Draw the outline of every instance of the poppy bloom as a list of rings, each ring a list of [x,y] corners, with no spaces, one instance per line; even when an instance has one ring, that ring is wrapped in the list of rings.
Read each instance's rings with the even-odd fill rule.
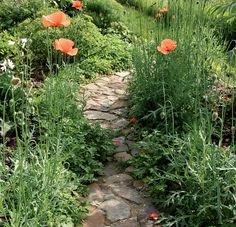
[[[77,54],[78,50],[77,48],[71,48],[74,46],[74,42],[68,39],[60,38],[58,41],[57,38],[54,42],[54,47],[55,49],[60,51],[71,56],[73,56]]]
[[[160,9],[159,12],[163,13],[168,12],[168,8],[162,8],[164,9]]]
[[[136,123],[137,121],[138,120],[134,117],[132,118],[130,118],[129,121],[131,123]]]
[[[160,215],[156,213],[153,213],[149,215],[149,218],[154,220],[158,219]]]
[[[176,41],[170,39],[166,39],[161,42],[161,46],[157,46],[157,50],[163,54],[167,54],[171,51],[175,50],[177,46]]]
[[[47,16],[42,16],[42,23],[44,27],[51,27],[49,26],[55,27],[64,26],[66,27],[70,25],[70,21],[66,19],[66,15],[63,12],[59,11],[60,12],[56,12],[51,14]]]
[[[83,7],[83,3],[80,3],[82,2],[75,0],[77,1],[73,1],[73,3],[72,7],[77,8],[75,9],[81,10]]]

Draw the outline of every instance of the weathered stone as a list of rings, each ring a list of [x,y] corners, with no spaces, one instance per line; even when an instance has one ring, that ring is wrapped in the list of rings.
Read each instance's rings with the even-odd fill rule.
[[[99,79],[101,80],[99,81],[103,80],[102,81],[110,82],[110,78],[108,77],[103,77]]]
[[[150,227],[154,226],[153,223],[153,221],[149,219],[149,215],[153,213],[155,213],[159,214],[159,212],[153,205],[150,198],[149,199],[145,199],[145,203],[143,205],[141,210],[139,210],[139,214],[137,215],[138,221],[139,222],[141,227]]]
[[[115,114],[119,116],[123,116],[123,117],[127,114],[127,110],[125,108],[121,108],[119,109],[111,110],[110,112]]]
[[[126,93],[126,91],[122,89],[115,89],[115,93],[119,95],[125,95]]]
[[[89,192],[88,197],[88,201],[90,201],[90,202],[95,200],[99,201],[103,201],[103,197],[104,197],[103,193],[100,188],[98,184],[97,183],[93,183],[88,186]]]
[[[99,88],[103,88],[106,87],[107,83],[105,81],[99,80],[96,82],[95,81],[95,85],[99,87]]]
[[[133,156],[135,156],[139,154],[140,152],[140,150],[135,148],[131,150],[132,157]]]
[[[83,227],[104,227],[105,219],[105,217],[104,212],[98,209],[94,211],[91,215],[86,218],[84,224],[83,222]]]
[[[124,173],[120,173],[122,174],[119,174],[107,177],[104,178],[104,182],[108,185],[116,183],[124,183],[129,182],[127,183],[132,183],[133,179],[130,175]]]
[[[116,96],[111,95],[106,97],[108,98],[106,99],[110,99],[109,100],[114,102],[115,101],[118,99]]]
[[[134,218],[130,218],[122,221],[117,222],[111,225],[111,227],[138,227],[138,224],[137,219],[135,216]]]
[[[103,122],[99,122],[100,126],[105,129],[111,128],[110,123],[105,121],[101,121]]]
[[[116,122],[113,123],[114,128],[119,129],[123,129],[128,126],[129,122],[125,119],[123,118],[118,119]]]
[[[97,90],[98,89],[98,85],[97,87],[96,85],[92,83],[93,84],[89,84],[85,86],[83,86],[84,89],[89,90]]]
[[[124,143],[125,141],[125,137],[123,136],[115,138],[112,139],[112,140],[115,145],[119,145]]]
[[[128,104],[127,100],[123,99],[119,99],[111,105],[110,110],[119,109],[127,106]]]
[[[121,173],[122,171],[120,165],[116,162],[111,162],[107,163],[104,169],[104,175],[107,176],[113,176]]]
[[[114,222],[125,219],[129,218],[131,213],[130,211],[130,207],[125,202],[113,199],[112,200],[108,200],[104,202],[100,205],[100,209],[104,210],[106,212],[106,216],[109,221]]]
[[[147,219],[143,220],[139,222],[140,226],[141,227],[154,227],[153,221],[149,220],[145,220]]]
[[[121,152],[125,152],[129,151],[129,149],[127,145],[125,144],[121,144],[116,148],[115,153]]]
[[[121,77],[126,77],[130,75],[130,72],[128,71],[121,71],[123,72],[118,72],[114,74],[118,76]]]
[[[126,137],[130,139],[129,135],[132,133],[132,128],[126,128],[122,130],[121,131],[121,135],[125,136],[129,136],[128,137]],[[131,135],[131,137],[132,137],[132,136]]]
[[[143,201],[141,197],[138,192],[134,189],[131,188],[124,185],[120,185],[114,184],[109,186],[111,187],[113,192],[120,197],[121,197],[137,204],[141,204]]]
[[[91,120],[103,120],[112,121],[118,118],[116,117],[118,116],[116,116],[112,114],[107,113],[98,111],[88,110],[89,111],[85,111],[85,113],[88,119]]]
[[[130,166],[125,169],[125,173],[133,173],[134,172],[134,168],[131,166]]]
[[[124,162],[128,161],[128,160],[132,159],[132,156],[126,152],[119,152],[121,153],[116,153],[114,156],[114,157],[117,161]]]
[[[104,194],[104,201],[114,199],[116,198],[114,194],[110,193],[108,194]]]
[[[144,182],[141,180],[135,180],[133,183],[133,185],[137,190],[141,190],[144,186]]]
[[[132,146],[136,143],[134,141],[130,140],[126,140],[126,142],[130,149],[134,147]]]

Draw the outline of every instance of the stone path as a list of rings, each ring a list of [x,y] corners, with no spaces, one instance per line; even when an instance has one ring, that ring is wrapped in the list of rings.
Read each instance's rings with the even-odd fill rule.
[[[80,93],[87,101],[85,108],[85,113],[88,119],[94,122],[99,122],[102,127],[115,129],[120,133],[120,137],[112,139],[117,146],[113,154],[112,159],[105,167],[105,171],[104,176],[99,178],[97,182],[92,183],[89,187],[89,194],[87,200],[91,203],[92,207],[88,217],[84,220],[83,227],[154,227],[153,220],[149,219],[150,213],[159,213],[152,204],[151,200],[144,192],[144,186],[142,182],[133,179],[132,174],[132,167],[124,167],[122,163],[133,158],[139,151],[132,146],[136,143],[132,138],[132,124],[126,119],[127,113],[126,106],[127,108],[127,82],[130,76],[129,72],[122,72],[108,77],[103,77],[99,79],[94,83],[82,87]]]

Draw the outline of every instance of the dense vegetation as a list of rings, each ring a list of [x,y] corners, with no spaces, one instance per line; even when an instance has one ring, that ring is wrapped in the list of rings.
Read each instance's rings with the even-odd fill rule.
[[[111,132],[89,123],[82,113],[85,100],[79,100],[76,95],[80,85],[95,79],[100,74],[109,74],[115,71],[132,69],[133,75],[129,85],[129,115],[135,122],[140,153],[131,162],[135,169],[134,176],[143,180],[152,196],[153,201],[162,212],[157,222],[164,226],[235,226],[236,203],[235,196],[236,191],[235,122],[235,24],[235,0],[220,1],[166,0],[84,0],[82,6],[72,7],[73,0],[52,0],[48,1],[34,0],[1,0],[0,5],[0,139],[0,226],[47,226],[80,225],[88,207],[80,198],[86,191],[86,184],[93,181],[102,172],[103,164],[113,147],[110,137]],[[60,11],[60,17],[53,15]]]

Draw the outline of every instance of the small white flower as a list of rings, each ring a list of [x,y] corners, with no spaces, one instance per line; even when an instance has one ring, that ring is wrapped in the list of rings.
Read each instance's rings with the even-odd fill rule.
[[[7,59],[7,64],[10,69],[13,70],[15,67],[14,63],[9,59]]]
[[[14,45],[15,43],[15,41],[9,40],[8,43],[8,45]]]
[[[0,67],[1,71],[6,72],[7,70],[8,69],[13,70],[15,67],[14,63],[9,59],[5,59],[3,63],[0,63],[1,69]]]
[[[28,39],[27,38],[23,38],[21,39],[22,47],[25,48],[26,44],[28,41]]]

